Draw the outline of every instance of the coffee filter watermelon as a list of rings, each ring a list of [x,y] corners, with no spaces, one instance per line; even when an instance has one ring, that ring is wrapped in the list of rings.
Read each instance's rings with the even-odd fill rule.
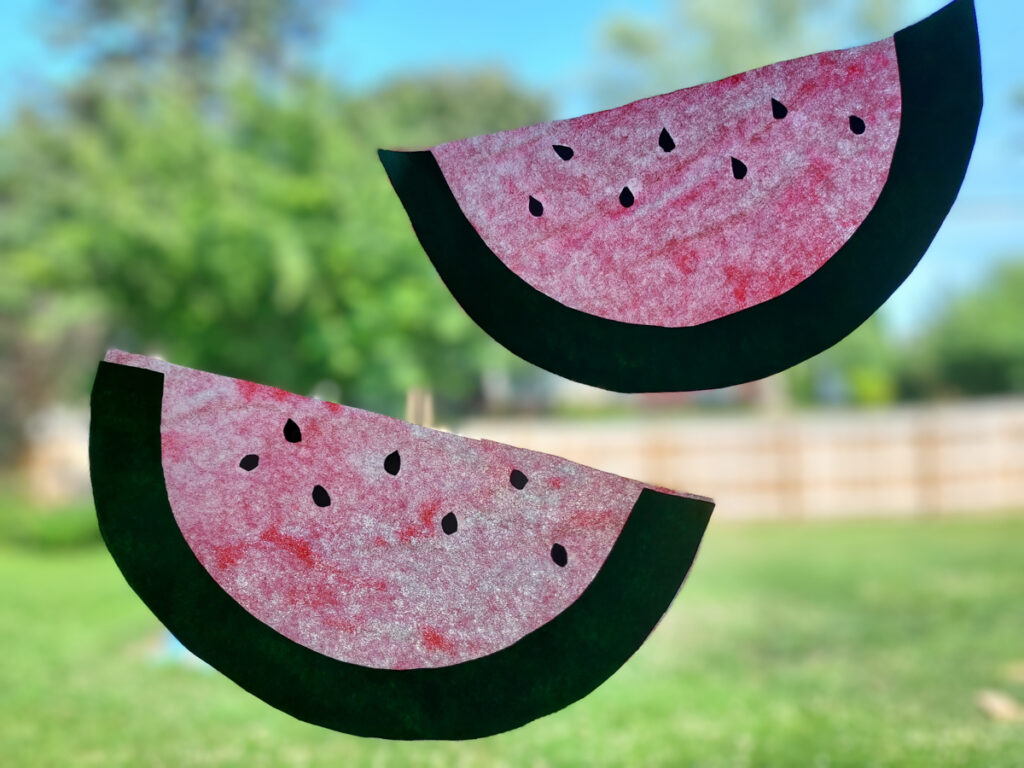
[[[658,96],[592,115],[439,145],[430,150],[466,217],[497,257],[531,286],[571,308],[615,321],[670,327],[695,326],[773,298],[807,278],[844,244],[874,205],[887,177],[900,125],[901,101],[895,46],[891,39],[860,48],[811,56],[748,72],[694,89]],[[850,117],[863,116],[864,131],[853,132]],[[568,161],[555,151],[556,145],[573,150]],[[528,210],[531,197],[542,206],[539,215]],[[773,112],[773,100],[784,109]]]
[[[456,141],[420,151],[380,151],[381,160],[425,250],[456,299],[481,327],[514,353],[553,372],[592,385],[625,392],[706,389],[760,379],[817,354],[853,330],[881,305],[916,265],[955,199],[970,156],[981,108],[980,56],[972,0],[956,0],[930,17],[878,43],[803,57],[586,116]]]
[[[100,366],[93,393],[90,457],[96,507],[104,540],[129,583],[164,623],[193,652],[258,696],[297,717],[346,732],[392,738],[471,738],[510,729],[572,703],[604,681],[640,646],[670,604],[691,565],[711,512],[710,499],[658,489],[544,454],[428,429],[391,418],[114,350]]]

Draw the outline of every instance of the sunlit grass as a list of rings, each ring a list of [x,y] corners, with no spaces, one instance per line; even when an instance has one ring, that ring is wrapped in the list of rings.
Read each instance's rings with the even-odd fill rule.
[[[45,550],[69,549],[99,545],[101,538],[91,500],[83,499],[54,506],[40,504],[16,481],[6,474],[0,474],[0,545],[4,542],[26,548]]]
[[[303,724],[260,703],[214,671],[161,661],[159,625],[125,584],[103,548],[50,552],[7,546],[0,550],[0,637],[4,638],[0,677],[0,763],[13,766],[548,766],[978,766],[1007,768],[1024,764],[1024,722],[992,722],[975,707],[979,689],[997,689],[1024,702],[1024,681],[1009,671],[1024,658],[1024,517],[826,523],[712,524],[690,579],[664,622],[635,657],[594,695],[560,713],[499,737],[464,743],[393,743],[355,738]]]

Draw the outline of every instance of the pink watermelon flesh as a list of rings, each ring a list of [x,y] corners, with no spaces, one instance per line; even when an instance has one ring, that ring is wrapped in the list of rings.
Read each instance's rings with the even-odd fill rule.
[[[845,243],[873,207],[887,178],[900,125],[901,91],[894,42],[891,38],[865,46],[800,58],[586,116],[443,144],[431,150],[464,214],[493,253],[527,283],[565,305],[597,316],[629,323],[676,327],[697,325],[771,299],[809,277]]]
[[[189,547],[216,582],[252,615],[290,639],[337,660],[376,668],[401,669],[447,666],[499,651],[558,615],[581,595],[606,559],[644,485],[548,455],[462,437],[337,404],[301,397],[275,388],[186,368],[142,356],[111,350],[105,360],[164,373],[161,434],[164,475],[170,507]]]

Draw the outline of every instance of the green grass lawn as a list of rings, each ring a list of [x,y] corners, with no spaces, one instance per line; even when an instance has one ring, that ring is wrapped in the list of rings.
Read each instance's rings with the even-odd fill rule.
[[[633,659],[593,695],[561,712],[498,737],[463,743],[393,743],[351,737],[301,723],[262,704],[216,672],[156,661],[157,623],[123,581],[103,548],[93,547],[49,551],[6,545],[0,548],[0,763],[6,766],[413,766],[888,766],[1024,766],[1024,722],[992,722],[975,707],[980,689],[998,689],[1024,702],[1024,517],[826,523],[712,524],[689,580],[663,623]]]

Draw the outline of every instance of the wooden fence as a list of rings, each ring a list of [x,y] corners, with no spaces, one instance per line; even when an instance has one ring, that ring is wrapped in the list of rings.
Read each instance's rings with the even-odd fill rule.
[[[476,420],[462,425],[458,432],[559,455],[588,465],[655,484],[715,497],[719,518],[813,518],[862,515],[918,515],[1024,509],[1024,398],[867,410],[740,415],[592,422],[537,420]]]

